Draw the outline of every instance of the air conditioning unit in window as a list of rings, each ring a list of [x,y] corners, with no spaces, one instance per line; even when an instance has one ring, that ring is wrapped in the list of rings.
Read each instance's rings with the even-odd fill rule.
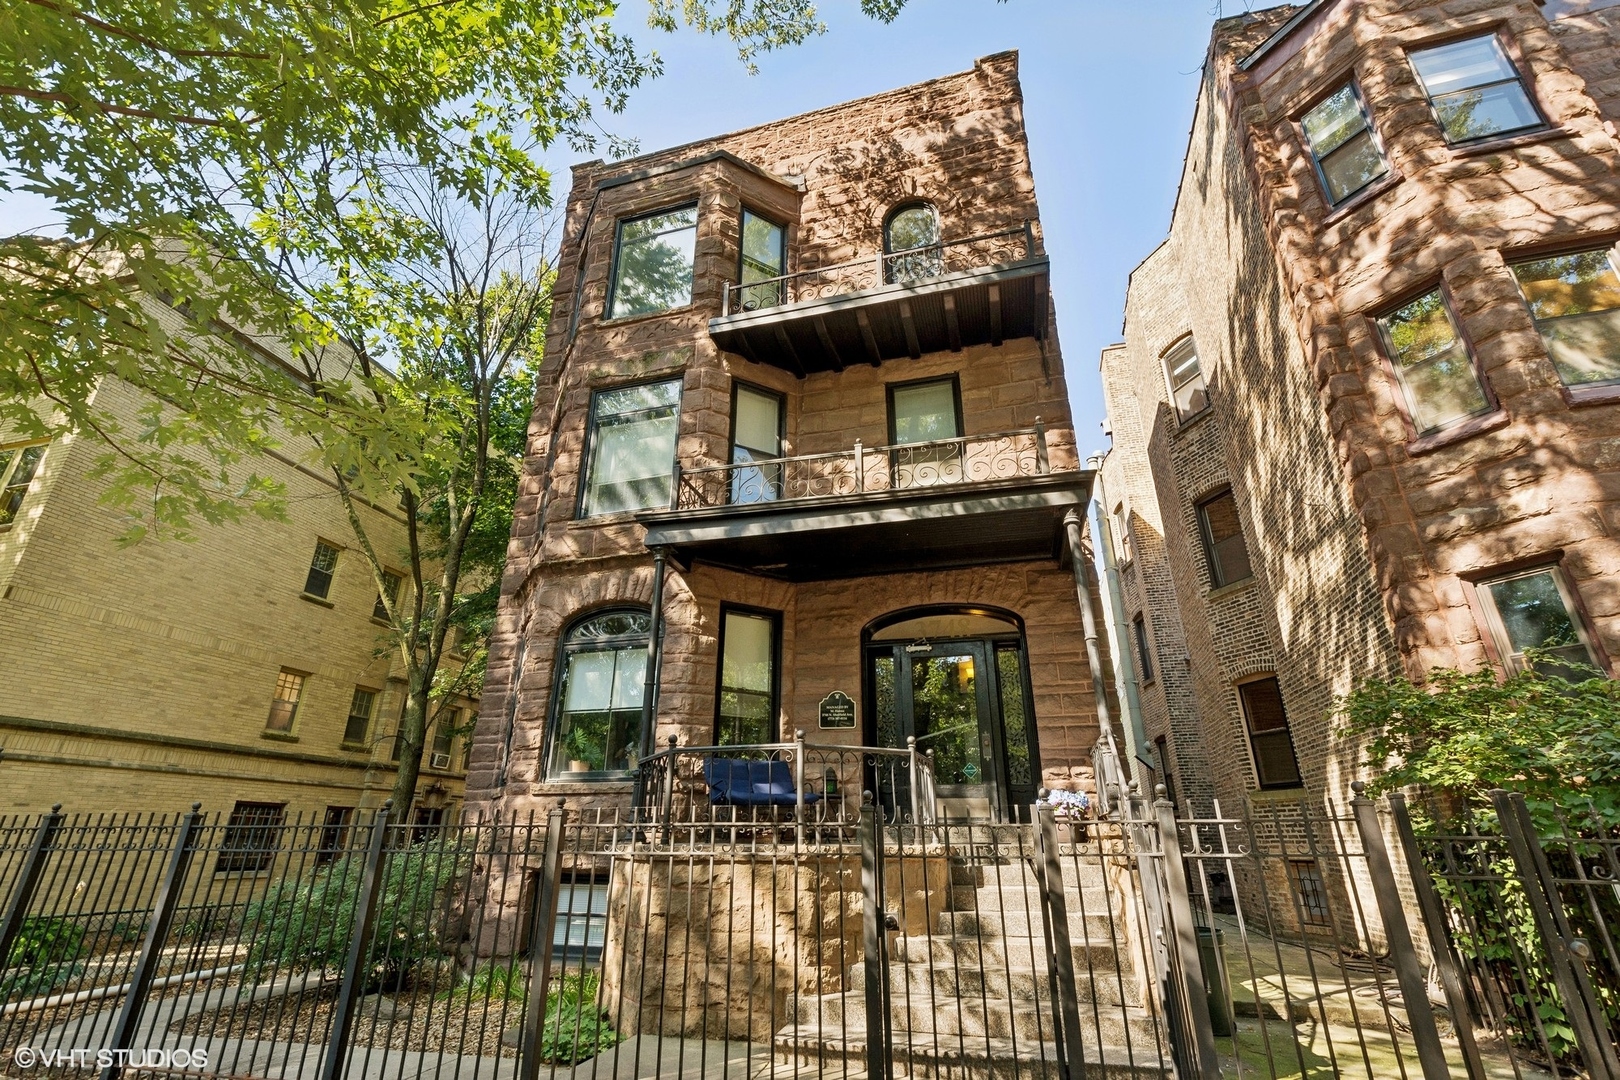
[[[451,758],[449,754],[439,753],[433,753],[430,758],[431,767],[435,769],[449,769]]]

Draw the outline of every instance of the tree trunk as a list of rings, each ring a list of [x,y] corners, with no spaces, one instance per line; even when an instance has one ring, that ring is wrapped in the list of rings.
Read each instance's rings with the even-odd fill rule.
[[[407,702],[398,733],[399,756],[398,769],[390,798],[393,804],[393,820],[408,822],[414,800],[426,739],[428,712],[431,704],[427,690],[431,685],[432,667],[426,664],[412,668],[407,689]]]

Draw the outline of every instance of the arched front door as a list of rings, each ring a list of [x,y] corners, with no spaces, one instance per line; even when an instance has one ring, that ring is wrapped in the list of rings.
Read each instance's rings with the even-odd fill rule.
[[[865,650],[866,738],[871,745],[901,748],[914,736],[920,751],[932,751],[941,809],[952,817],[1006,820],[1024,817],[1035,796],[1039,762],[1026,656],[1021,628],[1014,618],[997,610],[959,609],[916,609],[886,617],[867,629]],[[910,795],[903,778],[879,780],[878,797],[890,811],[909,807]]]

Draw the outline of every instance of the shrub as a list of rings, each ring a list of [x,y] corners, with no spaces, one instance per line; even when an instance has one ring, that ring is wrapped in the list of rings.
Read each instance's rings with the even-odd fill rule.
[[[4,967],[24,966],[33,968],[71,962],[78,958],[86,933],[82,925],[61,918],[29,917],[24,919],[6,960]]]
[[[247,908],[243,928],[255,936],[246,963],[253,978],[271,966],[284,970],[341,969],[347,958],[367,853],[357,850],[320,869],[307,881],[283,879]],[[388,853],[368,954],[367,991],[398,989],[407,980],[414,966],[442,953],[438,932],[445,915],[442,893],[465,867],[468,855],[455,846],[454,838],[442,837]]]

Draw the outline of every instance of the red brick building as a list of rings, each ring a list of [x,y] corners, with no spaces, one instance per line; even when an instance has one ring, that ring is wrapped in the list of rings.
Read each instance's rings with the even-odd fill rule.
[[[1169,237],[1132,275],[1123,343],[1104,352],[1102,368],[1114,441],[1102,485],[1123,587],[1124,626],[1150,761],[1201,811],[1212,797],[1298,798],[1300,788],[1344,798],[1359,753],[1332,734],[1333,700],[1366,674],[1401,671],[1420,679],[1434,666],[1517,668],[1531,646],[1613,673],[1620,645],[1620,235],[1620,8],[1609,3],[1320,1],[1222,20],[1215,27]]]
[[[971,71],[616,164],[591,161],[575,168],[550,329],[471,773],[471,801],[523,809],[565,797],[627,799],[637,762],[672,737],[685,746],[811,741],[934,749],[943,791],[967,808],[1004,815],[1031,801],[1041,783],[1080,783],[1098,734],[1098,707],[1072,567],[1091,479],[1077,457],[1022,120],[1015,54],[983,58]]]

